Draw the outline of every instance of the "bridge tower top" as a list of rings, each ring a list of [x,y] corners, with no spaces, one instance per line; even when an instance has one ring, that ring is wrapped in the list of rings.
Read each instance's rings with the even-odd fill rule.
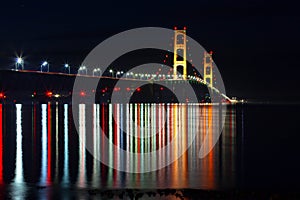
[[[213,52],[211,50],[209,53],[205,51],[204,54],[203,67],[204,65],[204,81],[206,84],[210,84],[212,88],[213,86],[213,63],[212,56]]]
[[[187,48],[186,47],[186,28],[185,26],[183,30],[177,30],[177,27],[175,27],[174,30],[174,54],[173,69],[173,73],[174,79],[178,79],[177,70],[180,67],[182,67],[182,79],[186,80],[187,78],[187,69],[186,52]]]

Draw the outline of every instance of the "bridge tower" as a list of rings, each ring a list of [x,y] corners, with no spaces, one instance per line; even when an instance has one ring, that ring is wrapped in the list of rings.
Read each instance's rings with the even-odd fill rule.
[[[177,30],[177,27],[175,27],[174,30],[174,52],[173,71],[173,79],[178,79],[177,73],[177,69],[181,66],[183,70],[182,79],[185,80],[187,79],[187,70],[186,51],[186,28],[185,26],[183,30]]]
[[[204,55],[204,61],[203,59],[204,66],[203,64],[204,68],[204,82],[210,84],[213,88],[213,66],[212,53],[213,53],[211,50],[208,54],[205,50]]]

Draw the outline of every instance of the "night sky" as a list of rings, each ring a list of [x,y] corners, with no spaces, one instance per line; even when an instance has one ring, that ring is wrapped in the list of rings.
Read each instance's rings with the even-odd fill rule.
[[[32,69],[39,69],[40,62],[45,59],[49,60],[53,71],[62,69],[65,62],[77,67],[87,54],[98,44],[105,39],[117,33],[133,28],[150,26],[170,28],[187,26],[187,34],[199,42],[207,51],[214,50],[214,60],[222,74],[228,96],[235,96],[243,98],[266,100],[277,100],[300,101],[299,79],[300,65],[298,61],[300,40],[300,25],[299,6],[292,2],[275,0],[271,1],[257,0],[222,1],[200,0],[194,2],[184,1],[99,1],[95,2],[83,1],[12,1],[1,2],[0,9],[0,68],[13,68],[15,54],[23,53],[26,58],[25,68]]]

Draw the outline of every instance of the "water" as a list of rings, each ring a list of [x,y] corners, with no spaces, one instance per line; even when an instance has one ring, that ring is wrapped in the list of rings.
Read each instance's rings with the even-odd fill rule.
[[[300,110],[297,106],[227,106],[225,125],[219,140],[210,153],[202,159],[199,158],[199,152],[206,133],[208,133],[208,148],[212,148],[213,142],[212,136],[217,132],[220,124],[219,111],[218,107],[208,105],[162,104],[148,104],[78,105],[79,129],[77,133],[73,120],[71,106],[66,104],[43,104],[23,105],[16,105],[0,105],[0,184],[4,196],[19,199],[26,197],[39,197],[55,195],[49,188],[57,188],[61,191],[70,188],[74,191],[97,188],[137,188],[141,189],[162,188],[191,188],[209,190],[246,189],[290,189],[298,188],[299,170],[297,141],[298,135],[295,131],[295,124],[279,124],[287,121],[281,120],[291,111]],[[93,157],[107,156],[110,163],[116,168],[123,166],[134,169],[138,172],[146,168],[153,169],[173,156],[178,156],[182,150],[184,152],[181,157],[167,167],[149,173],[130,173],[122,172],[106,166]],[[103,140],[107,136],[116,145],[129,152],[141,153],[139,158],[125,157],[113,151],[105,151]],[[142,153],[152,152],[169,144],[173,139],[175,148],[168,151],[162,156],[154,157],[150,160],[145,160]],[[84,145],[88,135],[93,138],[92,151],[87,151]],[[139,139],[124,134],[120,129],[132,134],[153,136]],[[188,150],[184,150],[193,133],[196,138]],[[93,113],[92,120],[87,117],[87,113]],[[105,135],[100,132],[104,129]],[[92,130],[88,129],[90,123]]]

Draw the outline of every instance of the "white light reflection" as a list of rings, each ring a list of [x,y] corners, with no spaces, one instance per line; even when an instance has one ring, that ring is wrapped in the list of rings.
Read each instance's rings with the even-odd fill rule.
[[[77,184],[79,188],[84,188],[86,185],[86,172],[85,163],[86,159],[85,150],[85,142],[86,128],[85,109],[86,109],[85,104],[79,104],[79,133],[81,140],[79,140],[79,172],[78,182]]]
[[[14,182],[17,183],[23,183],[23,166],[22,153],[23,155],[22,148],[22,113],[21,108],[22,110],[22,105],[20,104],[16,104],[16,134],[17,132],[16,139],[16,160],[15,177]]]
[[[109,141],[112,144],[113,144],[113,113],[112,104],[109,104],[109,108],[108,123],[109,137],[108,135]],[[113,145],[109,145],[108,155],[109,161],[109,166],[112,166],[113,162],[113,151],[112,147]],[[108,168],[108,186],[112,186],[112,174],[113,168],[109,167]]]
[[[115,141],[116,141],[115,146],[120,148],[121,147],[120,138],[120,125],[122,122],[120,120],[120,104],[115,104],[114,109],[115,107],[115,111],[116,115],[115,113],[114,118],[116,124],[114,132],[115,133],[114,137],[116,138]],[[119,153],[115,153],[117,151],[114,151],[114,155],[113,154],[115,162],[114,163],[115,168],[119,168],[118,167],[120,164],[120,155]]]
[[[96,156],[99,157],[100,139],[101,132],[100,131],[100,118],[99,120],[100,112],[100,105],[98,104],[94,104],[93,107],[93,139],[94,145],[93,150],[94,155],[98,155]],[[93,166],[92,183],[92,187],[94,188],[98,188],[99,186],[100,181],[99,179],[100,165],[99,161],[95,158],[93,160]]]
[[[147,131],[147,137],[146,135],[147,141],[147,152],[149,153],[151,150],[151,109],[150,111],[151,107],[150,104],[147,104],[147,120],[148,124]],[[148,165],[150,162],[150,158],[149,156]]]
[[[47,168],[47,105],[45,104],[43,104],[41,105],[42,109],[42,136],[41,140],[42,144],[42,148],[41,157],[42,155],[41,162],[41,173],[40,182],[42,185],[46,184]]]
[[[55,123],[56,127],[55,132],[56,136],[55,138],[56,154],[55,171],[55,182],[59,181],[58,180],[58,176],[59,166],[58,164],[59,160],[58,143],[59,145],[58,136],[58,102],[56,102],[56,110],[55,108],[56,115],[56,119]]]
[[[126,151],[129,152],[129,144],[130,128],[130,121],[129,108],[129,104],[126,104]]]
[[[144,107],[143,105],[145,104],[141,104],[140,107],[140,133],[141,135],[144,134],[144,119],[143,121],[144,117],[144,114],[143,109],[144,111],[143,107]],[[143,136],[139,137],[141,138],[141,153],[142,153],[146,152],[144,150],[144,145],[145,137]],[[143,163],[140,165],[143,166]],[[140,160],[143,161],[143,159]]]
[[[109,111],[108,122],[109,128],[108,126],[109,133],[108,137],[111,144],[113,144],[113,117],[112,104],[109,104]],[[112,145],[109,145],[109,165],[110,167],[113,161],[112,154],[113,148],[112,150]]]
[[[123,149],[125,148],[124,141],[124,132],[123,130],[124,126],[123,128],[124,122],[124,115],[123,104],[119,104],[120,108],[120,113],[119,111],[120,117],[120,127],[121,125],[120,130],[120,148]],[[119,164],[123,166],[124,166],[126,162],[124,161],[127,159],[122,156],[120,156],[120,160]],[[120,173],[122,172],[118,171],[120,177]]]
[[[129,122],[127,122],[131,125],[129,126],[130,128],[129,134],[130,133],[128,137],[130,137],[130,141],[129,144],[130,150],[128,151],[133,152],[133,137],[134,139],[133,135],[134,137],[133,124],[133,110],[134,112],[133,108],[133,104],[130,104],[130,106],[129,111],[130,111],[128,119]],[[128,162],[130,163],[133,163],[133,158],[131,155]],[[130,168],[132,168],[129,170],[133,170],[133,166],[134,165],[130,164]],[[130,155],[129,153],[128,155]]]
[[[23,162],[22,158],[23,154],[22,149],[22,105],[20,104],[16,104],[16,152],[16,160],[15,173],[15,177],[12,184],[11,193],[11,198],[13,199],[20,200],[25,198],[26,192],[26,186],[24,182],[23,173]]]
[[[151,120],[152,126],[152,133],[151,137],[152,143],[152,150],[150,151],[156,151],[156,132],[157,134],[156,122],[157,118],[156,117],[156,104],[152,104],[152,122]],[[157,161],[156,160],[156,156],[154,156],[151,161],[151,163],[152,169],[156,168]]]
[[[135,104],[134,105],[134,131],[133,131],[135,138],[134,145],[135,143],[135,153],[138,153],[138,135],[137,131],[138,127],[137,120],[137,111],[138,107],[137,106],[139,105]],[[137,167],[137,166],[138,165],[134,166]]]
[[[64,104],[64,162],[63,179],[63,183],[68,184],[69,182],[69,173],[68,166],[69,162],[68,145],[68,104]]]
[[[131,135],[130,131],[131,130],[130,127],[131,122],[130,124],[131,119],[129,113],[129,104],[126,104],[126,153],[127,151],[126,157],[127,161],[126,159],[126,169],[129,170],[129,163],[130,165],[129,157],[129,153],[130,149],[129,148],[129,140]]]

